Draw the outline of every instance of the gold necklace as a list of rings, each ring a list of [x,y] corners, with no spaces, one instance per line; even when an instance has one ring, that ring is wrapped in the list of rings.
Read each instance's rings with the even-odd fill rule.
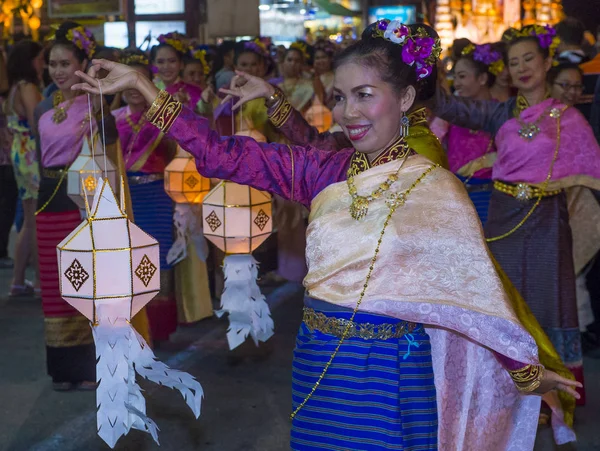
[[[389,208],[389,212],[385,220],[382,231],[380,233],[374,255],[371,259],[367,276],[355,308],[351,316],[335,349],[316,382],[309,393],[296,409],[290,414],[290,419],[294,419],[298,413],[307,403],[319,386],[326,374],[334,359],[338,353],[341,346],[347,337],[366,292],[378,257],[385,232],[396,209],[403,205],[407,197],[422,180],[439,165],[436,164],[431,166],[418,177],[407,190],[402,193],[398,193],[391,197],[387,203]]]
[[[137,123],[136,123],[132,120],[130,114],[126,115],[126,120],[133,130],[135,134],[138,134],[143,126],[145,122],[145,114],[142,114],[142,115]]]
[[[399,173],[403,166],[406,159],[410,153],[410,148],[402,139],[395,144],[394,148],[401,148],[400,152],[397,157],[397,159],[404,158],[404,160],[398,169],[396,173],[392,174],[375,190],[370,195],[364,196],[359,195],[354,181],[354,177],[351,165],[347,173],[347,183],[352,202],[350,208],[350,214],[353,219],[358,220],[362,220],[368,213],[369,204],[373,201],[380,198],[399,178]]]
[[[53,102],[54,112],[52,116],[52,119],[55,124],[59,124],[65,121],[68,117],[67,112],[73,103],[76,97],[73,97],[67,105],[63,107],[59,105],[64,102],[64,96],[61,90],[57,90],[53,96]]]
[[[544,117],[547,111],[542,114],[535,122],[527,123],[523,121],[520,117],[523,111],[527,109],[530,106],[527,100],[523,95],[519,93],[516,100],[516,105],[513,113],[515,118],[521,127],[518,132],[519,136],[524,139],[531,141],[539,134],[540,130],[539,125],[541,121]],[[549,93],[547,91],[544,100],[545,100],[549,97]]]

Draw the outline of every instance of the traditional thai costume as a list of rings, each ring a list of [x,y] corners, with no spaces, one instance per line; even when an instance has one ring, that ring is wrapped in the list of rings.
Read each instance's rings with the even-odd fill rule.
[[[449,163],[449,168],[464,184],[483,224],[487,221],[489,203],[493,187],[491,176],[491,168],[496,156],[496,151],[493,138],[490,134],[483,131],[472,130],[451,124],[436,118],[432,124],[432,128],[445,147]],[[433,125],[438,121],[438,126]]]
[[[95,381],[95,352],[90,325],[87,319],[62,299],[59,286],[59,270],[56,251],[57,245],[82,222],[80,210],[67,194],[66,172],[82,149],[83,140],[90,137],[87,95],[83,95],[61,103],[53,109],[54,97],[43,100],[35,109],[36,128],[38,133],[38,147],[41,175],[36,221],[42,302],[44,317],[48,373],[55,383]],[[116,131],[111,117],[104,121],[108,157],[122,170],[122,159],[116,151]],[[149,338],[145,310],[134,317],[134,325],[145,338]],[[61,110],[65,117],[58,115]]]
[[[487,249],[479,220],[462,185],[452,174],[409,150],[400,139],[373,162],[351,148],[334,153],[310,147],[260,143],[246,137],[222,137],[211,131],[206,120],[186,109],[162,91],[148,113],[150,120],[195,157],[198,169],[204,176],[226,179],[268,191],[311,208],[307,238],[308,274],[304,282],[308,297],[294,355],[292,449],[415,449],[472,450],[484,448],[526,450],[533,449],[541,398],[521,395],[510,377],[534,381],[539,368],[536,343],[517,319]],[[365,205],[359,197],[384,190]],[[348,211],[366,216],[356,221]],[[334,358],[335,348],[346,335]]]
[[[161,79],[155,79],[155,84],[159,89],[163,89],[180,100],[184,104],[189,108],[197,112],[198,112],[201,107],[201,102],[202,89],[195,85],[185,82],[178,78],[174,83],[167,87]]]
[[[485,231],[491,250],[550,338],[561,358],[579,381],[583,380],[581,343],[578,325],[572,240],[566,190],[576,186],[591,188],[597,197],[600,186],[600,149],[589,125],[576,109],[567,107],[554,99],[548,99],[531,108],[522,96],[502,103],[461,99],[438,93],[435,114],[443,119],[460,126],[487,131],[495,137],[498,155],[492,171],[494,186]]]

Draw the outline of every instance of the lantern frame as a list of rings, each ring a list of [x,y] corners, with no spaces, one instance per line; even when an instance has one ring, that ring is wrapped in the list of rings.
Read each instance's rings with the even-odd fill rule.
[[[202,214],[203,228],[205,237],[227,254],[250,254],[262,244],[272,233],[273,228],[272,199],[270,194],[256,189],[249,186],[239,185],[229,181],[220,181],[206,197],[202,207]],[[249,209],[248,220],[248,230],[251,235],[246,237],[239,235],[228,235],[227,216],[227,210],[234,209]],[[249,204],[227,204],[227,188],[230,184],[241,186],[249,191]],[[244,251],[235,249],[232,240],[244,242],[248,241]],[[222,198],[224,203],[216,203],[211,200],[211,196],[216,195],[222,188]],[[253,202],[254,196],[258,196],[257,202]],[[267,205],[270,215],[264,210]],[[252,231],[258,229],[258,233],[253,234]],[[220,215],[215,212],[220,210]]]
[[[204,177],[197,171],[194,158],[179,146],[175,158],[166,166],[164,173],[164,183],[165,191],[174,202],[180,204],[200,204],[210,191],[210,179]],[[174,190],[172,185],[178,185]]]

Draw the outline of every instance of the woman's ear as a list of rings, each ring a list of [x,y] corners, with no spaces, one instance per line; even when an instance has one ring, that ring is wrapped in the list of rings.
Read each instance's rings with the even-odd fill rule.
[[[414,103],[416,96],[416,90],[414,86],[408,86],[404,91],[400,100],[400,107],[401,111],[405,112],[409,111],[412,107]]]
[[[482,73],[478,75],[477,80],[480,86],[486,86],[488,83],[489,77],[488,73]]]

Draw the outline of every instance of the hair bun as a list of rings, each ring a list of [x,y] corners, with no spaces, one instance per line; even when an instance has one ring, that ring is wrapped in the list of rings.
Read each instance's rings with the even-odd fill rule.
[[[366,27],[361,36],[361,39],[365,40],[372,39],[374,38],[375,32],[377,28],[379,21],[375,21],[377,22],[372,23]]]

